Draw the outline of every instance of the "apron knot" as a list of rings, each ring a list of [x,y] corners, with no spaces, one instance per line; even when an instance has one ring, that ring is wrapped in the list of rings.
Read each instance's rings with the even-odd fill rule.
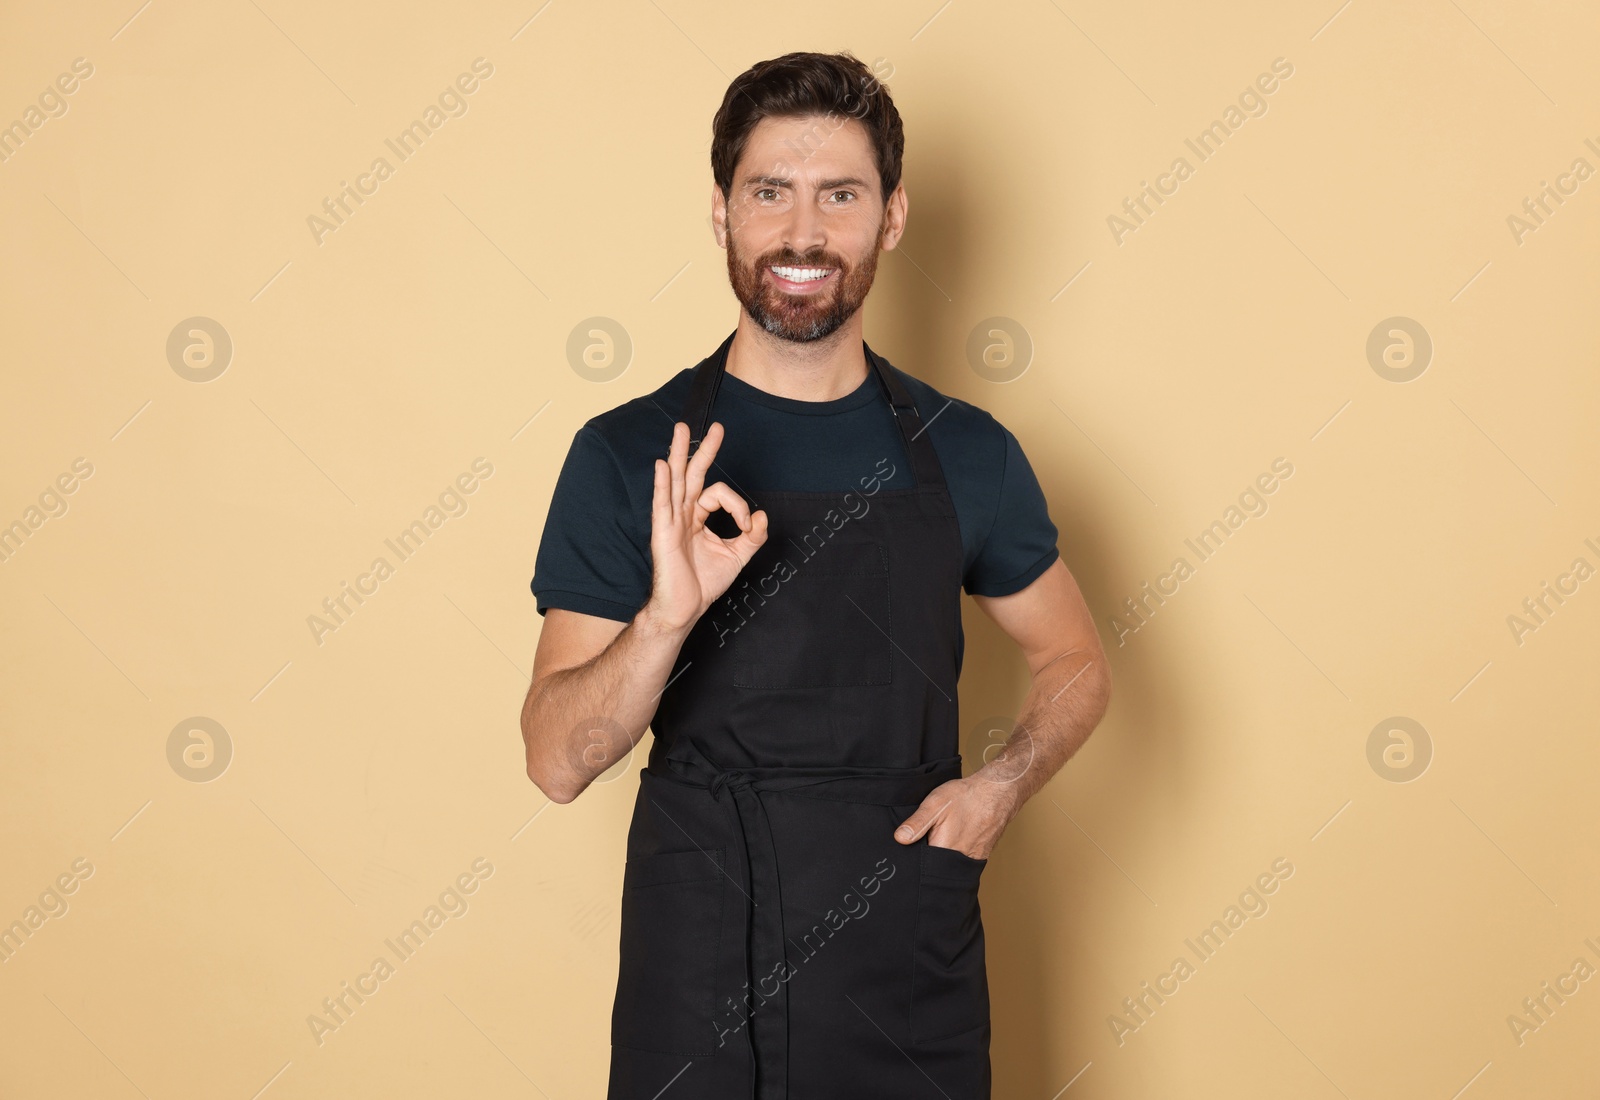
[[[734,770],[721,770],[714,775],[709,786],[710,791],[713,797],[720,800],[723,789],[729,787],[738,790],[747,788],[751,785],[752,779],[748,774]]]

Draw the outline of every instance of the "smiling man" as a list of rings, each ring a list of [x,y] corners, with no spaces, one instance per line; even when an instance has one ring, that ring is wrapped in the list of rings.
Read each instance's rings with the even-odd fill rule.
[[[1064,562],[1040,487],[1015,438],[989,415],[897,369],[863,342],[863,312],[881,251],[896,248],[907,221],[902,122],[885,86],[849,54],[796,53],[758,64],[732,82],[712,125],[713,224],[741,310],[736,328],[711,355],[654,391],[589,420],[576,434],[554,493],[531,584],[544,622],[521,720],[528,775],[552,801],[567,803],[629,755],[648,726],[654,735],[628,834],[608,1099],[858,1100],[920,1097],[977,1100],[990,1096],[990,1011],[978,886],[989,856],[1009,821],[1089,735],[1107,706],[1111,676],[1088,610]],[[1015,729],[964,777],[957,706],[963,588],[1021,649],[1033,677]]]

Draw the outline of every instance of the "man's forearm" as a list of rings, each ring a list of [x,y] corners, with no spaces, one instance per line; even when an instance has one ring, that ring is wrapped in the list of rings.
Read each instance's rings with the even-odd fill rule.
[[[1108,705],[1111,681],[1103,653],[1076,651],[1061,655],[1035,674],[1015,728],[999,752],[973,775],[1006,786],[1014,813],[1068,761],[1098,724]]]
[[[529,775],[552,800],[566,803],[577,797],[594,779],[627,755],[650,721],[689,630],[660,623],[648,605],[616,636],[607,648],[582,665],[546,673],[526,698],[522,719]]]

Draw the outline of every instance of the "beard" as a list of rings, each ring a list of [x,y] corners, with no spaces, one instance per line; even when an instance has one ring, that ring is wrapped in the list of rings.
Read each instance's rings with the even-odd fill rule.
[[[836,254],[817,249],[804,255],[780,247],[748,262],[739,249],[736,235],[730,231],[726,251],[730,285],[747,314],[770,335],[801,344],[821,340],[835,332],[862,306],[873,284],[880,246],[878,240],[860,264],[852,265]],[[793,295],[779,288],[769,277],[769,266],[823,267],[835,270],[832,287],[821,294]]]

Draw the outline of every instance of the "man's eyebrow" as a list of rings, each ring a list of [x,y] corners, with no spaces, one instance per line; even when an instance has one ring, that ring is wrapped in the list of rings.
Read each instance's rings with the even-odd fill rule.
[[[842,177],[819,181],[817,185],[818,190],[829,190],[846,187],[866,188],[870,185],[865,180],[854,177]],[[791,178],[767,175],[748,177],[745,181],[746,186],[760,185],[781,188],[793,188],[794,182]]]

